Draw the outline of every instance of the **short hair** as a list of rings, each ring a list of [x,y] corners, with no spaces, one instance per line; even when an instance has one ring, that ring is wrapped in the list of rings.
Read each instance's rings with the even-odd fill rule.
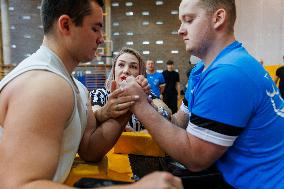
[[[154,63],[155,64],[157,63],[152,59],[147,59],[145,62],[145,66],[147,62],[150,61]]]
[[[111,86],[111,81],[115,79],[115,68],[117,60],[121,55],[127,53],[133,55],[137,58],[139,66],[139,75],[141,75],[145,76],[146,74],[145,63],[140,53],[134,49],[127,47],[123,47],[118,54],[114,57],[111,70],[107,80],[106,81],[106,89],[110,90]]]
[[[51,30],[52,26],[56,19],[57,19],[62,15],[68,15],[74,22],[76,26],[81,26],[83,21],[84,17],[91,14],[91,1],[94,1],[101,7],[105,6],[103,0],[42,0],[41,5],[41,19],[42,21],[44,34],[46,34]]]
[[[228,15],[228,31],[233,32],[234,30],[234,26],[236,18],[236,11],[235,0],[199,0],[200,5],[206,9],[209,13],[213,13],[219,9],[220,8],[224,8],[226,11]]]
[[[171,60],[168,60],[166,63],[166,65],[173,65],[175,63]]]

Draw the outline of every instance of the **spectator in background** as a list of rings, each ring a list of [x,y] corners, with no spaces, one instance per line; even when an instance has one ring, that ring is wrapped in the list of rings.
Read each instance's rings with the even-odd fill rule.
[[[276,75],[274,81],[277,84],[279,80],[279,85],[278,85],[280,92],[282,98],[284,98],[284,56],[281,58],[283,58],[283,62],[281,66],[276,70]]]
[[[163,71],[163,73],[162,73],[166,83],[163,95],[163,100],[172,111],[172,113],[176,113],[177,111],[177,102],[179,98],[180,100],[180,80],[179,73],[174,70],[174,63],[172,60],[168,60],[166,64],[167,70]]]
[[[165,80],[162,74],[158,72],[155,71],[155,62],[152,60],[147,60],[146,63],[146,72],[147,72],[146,76],[151,89],[151,91],[156,97],[161,99],[162,100],[163,100],[163,96],[162,95],[164,90],[165,84]]]

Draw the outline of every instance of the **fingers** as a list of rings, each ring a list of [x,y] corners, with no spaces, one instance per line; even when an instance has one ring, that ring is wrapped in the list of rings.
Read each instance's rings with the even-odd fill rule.
[[[180,178],[176,177],[171,174],[167,172],[154,172],[142,178],[141,181],[137,182],[136,186],[139,184],[140,187],[137,188],[159,189],[166,189],[164,188],[171,189],[183,189],[183,186]]]
[[[117,84],[115,80],[114,79],[111,83],[111,91],[110,92],[116,91],[114,90],[117,88]]]
[[[183,185],[181,179],[178,177],[173,177],[172,182],[171,180],[171,184],[174,188],[179,189],[183,189]]]
[[[164,175],[163,174],[164,179],[166,182],[166,183],[170,188],[175,189],[183,189],[183,187],[182,182],[180,178],[172,175],[173,174],[167,173],[163,173]]]
[[[116,103],[115,109],[116,111],[120,111],[126,109],[128,110],[134,103],[134,101],[132,101],[130,102],[123,103],[117,104]]]
[[[116,89],[110,93],[109,98],[109,99],[116,98],[122,95],[123,94],[125,90],[121,88],[117,88],[119,89]]]

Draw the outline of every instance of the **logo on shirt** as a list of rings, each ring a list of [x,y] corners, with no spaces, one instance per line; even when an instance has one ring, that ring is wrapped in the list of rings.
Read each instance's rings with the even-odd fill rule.
[[[275,113],[279,116],[283,117],[284,119],[284,102],[280,94],[278,89],[277,88],[274,84],[273,82],[272,87],[272,88],[268,90],[266,90],[266,93],[270,98],[272,105],[273,108]],[[269,75],[267,74],[265,74],[265,78],[271,81],[271,79]]]

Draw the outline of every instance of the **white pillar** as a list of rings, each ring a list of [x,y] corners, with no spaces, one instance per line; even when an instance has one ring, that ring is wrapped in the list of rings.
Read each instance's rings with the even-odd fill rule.
[[[105,0],[105,30],[106,38],[106,42],[110,44],[105,44],[108,46],[110,53],[112,53],[112,49],[111,34],[111,1],[109,0]],[[112,58],[108,57],[106,59],[106,64],[111,64],[112,62]]]
[[[10,40],[10,23],[8,7],[8,0],[1,0],[1,13],[2,31],[3,55],[3,60],[4,64],[9,64],[11,63],[11,59]]]

